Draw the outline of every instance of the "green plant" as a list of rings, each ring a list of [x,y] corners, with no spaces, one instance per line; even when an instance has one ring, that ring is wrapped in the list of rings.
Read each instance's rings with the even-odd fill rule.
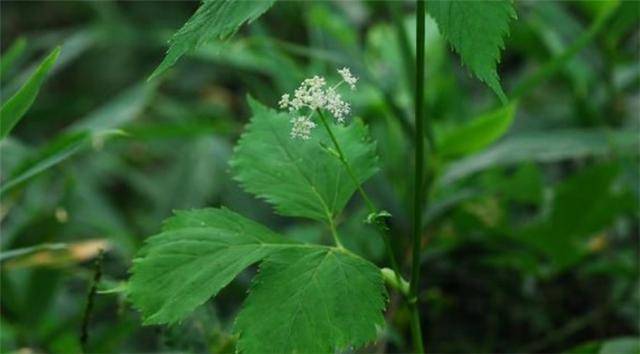
[[[440,352],[444,353],[503,352],[638,353],[638,170],[639,140],[636,113],[639,84],[637,41],[640,3],[616,0],[544,2],[495,0],[343,1],[207,0],[199,2],[2,2],[0,27],[8,45],[0,58],[1,113],[0,118],[0,352],[22,351],[66,353],[148,352],[231,353]],[[172,30],[194,15],[171,37]]]
[[[249,98],[253,116],[236,148],[232,164],[235,177],[245,190],[270,203],[280,215],[312,219],[325,224],[333,237],[333,246],[303,244],[289,240],[227,209],[210,209],[179,212],[165,223],[162,233],[149,238],[135,260],[127,291],[134,305],[141,310],[147,324],[175,323],[216,294],[248,266],[260,262],[260,269],[235,323],[239,351],[246,352],[329,352],[375,341],[377,329],[384,325],[383,312],[386,300],[383,270],[345,248],[336,227],[345,206],[357,189],[370,214],[362,222],[375,226],[384,242],[392,271],[387,283],[404,294],[412,314],[412,329],[415,351],[424,352],[417,305],[419,287],[424,205],[429,187],[438,173],[432,161],[438,154],[432,134],[428,134],[430,160],[425,159],[424,132],[432,130],[424,114],[425,62],[425,1],[417,0],[415,85],[415,137],[412,269],[408,290],[397,262],[387,222],[392,215],[376,207],[361,185],[379,169],[375,148],[363,123],[359,121],[345,123],[350,107],[337,90],[344,83],[354,90],[357,80],[346,67],[338,71],[343,81],[330,87],[322,77],[307,78],[292,95],[284,94],[279,106],[290,113],[278,113]],[[465,64],[505,102],[507,98],[499,84],[496,65],[510,19],[515,16],[511,1],[506,0],[465,3],[454,1],[431,2],[428,9]],[[272,1],[227,1],[205,1],[195,14],[173,38],[167,55],[151,78],[164,71],[183,54],[212,38],[226,38],[245,22],[256,18],[272,5]],[[505,113],[499,112],[443,140],[443,157],[471,152],[491,143],[505,133],[513,117],[513,105]],[[327,120],[326,113],[331,113],[336,122]],[[505,121],[494,128],[496,118]],[[469,143],[467,135],[479,141]]]

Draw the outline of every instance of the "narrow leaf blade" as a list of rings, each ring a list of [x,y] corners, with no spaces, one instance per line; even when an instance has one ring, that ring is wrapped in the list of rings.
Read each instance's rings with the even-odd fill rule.
[[[24,52],[26,48],[26,40],[24,37],[20,37],[12,43],[8,50],[0,58],[0,78],[4,75],[13,67],[15,63],[20,57]]]
[[[114,136],[119,136],[125,134],[121,131],[117,130],[108,130],[94,133],[84,132],[71,132],[61,134],[50,141],[23,160],[10,172],[7,179],[3,181],[0,190],[0,196],[22,185],[26,181],[63,162],[79,152],[83,151],[93,143],[97,143],[101,144],[106,140]]]
[[[39,90],[47,74],[51,69],[55,63],[60,53],[60,47],[57,47],[43,60],[34,73],[26,82],[0,109],[0,139],[4,139],[24,115],[36,99]]]
[[[90,141],[91,135],[85,132],[60,135],[44,146],[36,151],[29,157],[23,161],[12,170],[6,180],[2,182],[0,189],[0,196],[10,191],[29,179],[60,163],[79,151]]]
[[[587,129],[579,130],[573,129],[571,130],[563,130],[525,133],[511,136],[483,151],[463,158],[450,164],[439,179],[439,183],[443,185],[449,184],[477,172],[496,166],[504,166],[528,161],[547,162],[554,162],[569,159],[604,155],[612,153],[627,153],[637,155],[640,147],[640,140],[635,130],[623,130]]]
[[[446,135],[441,139],[437,139],[440,142],[438,152],[442,157],[451,158],[466,155],[477,151],[491,144],[500,138],[507,132],[513,121],[516,110],[516,104],[512,103],[493,111],[482,115],[476,118]]]

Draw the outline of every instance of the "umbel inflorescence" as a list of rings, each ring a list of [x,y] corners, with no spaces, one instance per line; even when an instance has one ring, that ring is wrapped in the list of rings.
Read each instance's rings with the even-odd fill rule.
[[[332,86],[327,87],[325,78],[318,76],[305,79],[293,93],[293,97],[289,94],[284,94],[279,102],[280,109],[288,109],[291,113],[303,114],[291,119],[292,127],[290,134],[292,138],[299,138],[303,140],[309,139],[312,130],[317,125],[313,122],[312,118],[316,110],[326,110],[335,118],[338,123],[344,123],[346,116],[350,113],[351,107],[349,103],[344,101],[341,96],[337,91],[338,87],[345,83],[353,90],[355,90],[358,78],[354,77],[347,67],[337,70],[343,80]]]

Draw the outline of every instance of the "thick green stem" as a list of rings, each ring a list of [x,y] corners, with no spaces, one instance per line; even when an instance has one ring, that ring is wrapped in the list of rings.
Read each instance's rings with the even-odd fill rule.
[[[418,298],[420,275],[421,233],[422,227],[422,206],[425,199],[425,190],[422,186],[424,175],[424,97],[425,75],[425,18],[426,12],[424,0],[417,0],[416,43],[416,77],[415,100],[415,133],[414,188],[412,242],[412,265],[410,285],[410,295],[411,327],[415,352],[424,353],[424,347],[420,322]]]
[[[388,256],[392,267],[399,283],[403,280],[400,273],[400,269],[392,247],[388,233],[387,234],[388,229],[385,222],[379,218],[375,217],[381,213],[375,206],[362,187],[360,182],[356,177],[341,148],[329,124],[321,111],[317,110],[320,120],[328,134],[335,148],[338,158],[345,168],[349,176],[359,192],[365,203],[371,215],[374,215],[372,222],[383,239]]]
[[[382,268],[381,273],[385,282],[391,287],[395,289],[399,292],[406,297],[409,293],[409,284],[406,280],[399,278],[397,274],[394,270],[387,268]]]

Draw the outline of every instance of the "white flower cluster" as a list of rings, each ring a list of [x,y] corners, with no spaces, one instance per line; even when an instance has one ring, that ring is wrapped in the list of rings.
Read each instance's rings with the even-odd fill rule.
[[[322,77],[316,76],[304,80],[294,92],[292,98],[290,94],[284,94],[278,104],[281,109],[287,109],[291,112],[297,112],[301,110],[308,110],[307,115],[296,117],[291,120],[292,126],[291,137],[306,140],[310,138],[311,130],[317,126],[312,120],[312,116],[316,110],[323,109],[329,112],[340,123],[344,123],[346,116],[351,112],[351,107],[349,103],[345,102],[340,94],[336,90],[342,83],[346,83],[353,90],[358,79],[352,75],[348,68],[342,68],[337,71],[343,79],[335,85],[330,87],[326,87],[326,80]]]
[[[358,79],[352,75],[349,68],[344,67],[344,68],[338,70],[338,72],[342,77],[344,81],[345,82],[350,86],[351,90],[355,90],[356,86],[354,85],[357,83]]]
[[[299,138],[303,140],[307,140],[310,138],[311,130],[317,126],[308,116],[302,116],[291,119],[292,127],[290,134],[292,138]]]

